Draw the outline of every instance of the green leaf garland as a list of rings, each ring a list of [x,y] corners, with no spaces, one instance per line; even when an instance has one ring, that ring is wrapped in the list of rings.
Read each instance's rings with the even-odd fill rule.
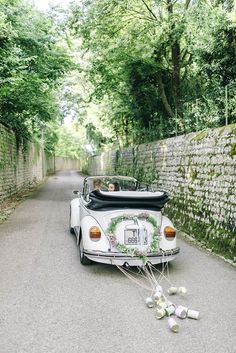
[[[155,218],[147,213],[143,213],[136,215],[128,214],[124,214],[121,216],[113,218],[108,227],[106,231],[107,236],[109,241],[112,246],[117,248],[117,250],[127,255],[132,257],[134,256],[138,256],[145,264],[147,261],[147,257],[148,253],[157,251],[159,244],[160,238],[159,240],[160,229],[157,224],[157,222]],[[144,219],[148,222],[151,223],[154,229],[152,241],[148,248],[147,248],[145,252],[142,252],[136,248],[131,247],[124,244],[119,243],[116,238],[115,233],[116,228],[118,224],[125,220],[133,220],[136,218],[140,219]]]

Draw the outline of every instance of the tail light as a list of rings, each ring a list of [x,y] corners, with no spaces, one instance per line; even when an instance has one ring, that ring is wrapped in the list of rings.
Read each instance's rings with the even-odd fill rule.
[[[166,226],[164,229],[164,233],[165,237],[169,240],[173,240],[175,238],[176,234],[176,229],[174,229],[174,228],[170,226]]]
[[[98,227],[94,226],[95,227],[91,227],[89,231],[89,235],[91,240],[94,241],[99,241],[101,237],[101,231]]]

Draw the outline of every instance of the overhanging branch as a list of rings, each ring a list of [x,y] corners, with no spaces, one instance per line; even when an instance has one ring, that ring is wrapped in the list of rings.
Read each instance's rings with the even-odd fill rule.
[[[151,15],[157,20],[158,20],[157,16],[155,14],[152,10],[144,0],[141,0],[142,2],[145,6]]]

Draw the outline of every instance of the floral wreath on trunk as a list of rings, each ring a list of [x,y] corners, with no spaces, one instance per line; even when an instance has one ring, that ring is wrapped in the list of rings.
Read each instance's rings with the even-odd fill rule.
[[[106,231],[107,236],[110,243],[113,247],[115,247],[121,252],[129,256],[137,256],[145,262],[146,262],[148,253],[157,251],[160,239],[159,238],[160,231],[160,227],[158,227],[156,219],[152,216],[151,216],[147,213],[139,213],[141,214],[134,215],[128,214],[124,214],[121,216],[113,218],[108,227]],[[142,252],[136,248],[131,247],[127,246],[124,244],[120,244],[117,240],[115,234],[116,228],[118,224],[125,220],[135,220],[136,218],[141,219],[139,218],[144,219],[148,222],[152,224],[154,230],[151,243],[144,252]]]

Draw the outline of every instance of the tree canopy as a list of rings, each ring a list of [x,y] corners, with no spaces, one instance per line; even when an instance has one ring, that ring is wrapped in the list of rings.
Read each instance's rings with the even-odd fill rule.
[[[56,93],[60,80],[63,76],[71,67],[72,63],[68,55],[63,47],[59,45],[60,34],[58,32],[51,17],[40,12],[23,0],[0,0],[0,113],[0,122],[13,129],[19,139],[26,138],[31,138],[33,134],[40,132],[45,123],[58,118],[60,114]]]
[[[214,127],[224,124],[226,104],[228,108],[229,122],[235,122],[235,96],[232,91],[236,88],[236,31],[234,5],[232,1],[187,1],[129,0],[120,1],[116,0],[85,0],[82,5],[73,5],[70,21],[70,27],[76,38],[80,38],[78,49],[84,60],[83,69],[87,80],[92,85],[91,96],[94,101],[108,103],[103,117],[113,129],[116,136],[120,136],[125,144],[140,142],[209,127]],[[226,86],[230,90],[226,103],[225,90]]]
[[[236,123],[236,10],[234,1],[212,0],[84,0],[80,2],[74,1],[69,9],[59,9],[45,14],[40,12],[25,0],[0,0],[0,122],[13,129],[19,139],[30,138],[35,135],[43,133],[46,140],[46,149],[51,152],[58,140],[57,153],[76,156],[84,151],[83,145],[89,145],[93,151],[115,144],[122,146],[150,141],[192,131],[224,125],[226,119],[228,123]],[[74,120],[73,131],[58,125],[68,116]]]

